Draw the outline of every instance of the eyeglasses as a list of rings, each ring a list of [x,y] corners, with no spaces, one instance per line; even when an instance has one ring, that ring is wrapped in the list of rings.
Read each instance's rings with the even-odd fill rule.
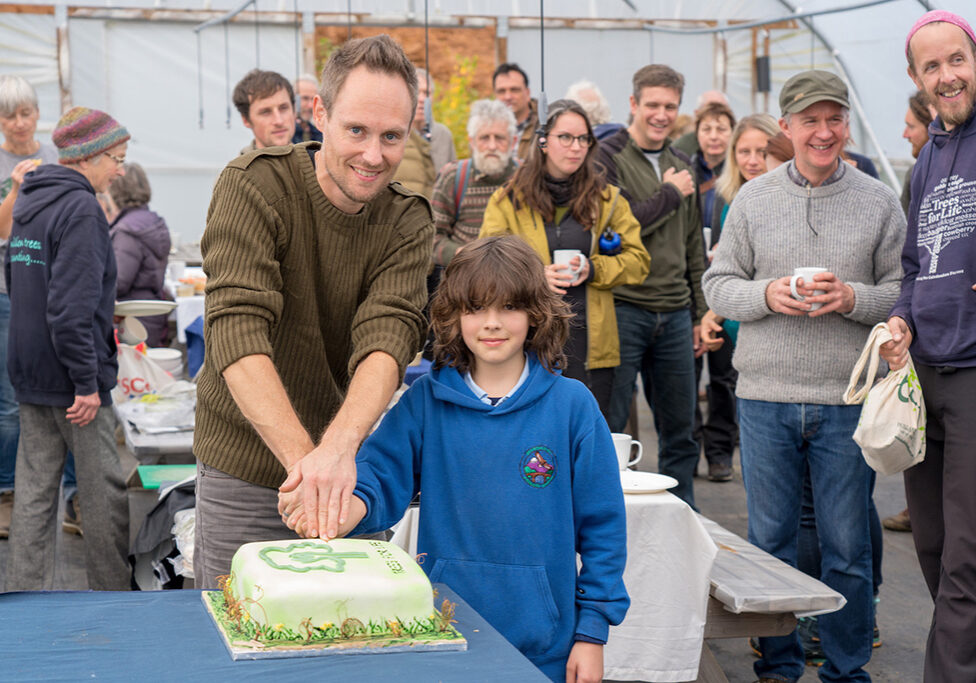
[[[104,156],[108,157],[118,165],[121,166],[125,164],[125,157],[120,157],[110,153],[104,152]]]
[[[555,136],[561,145],[563,147],[567,148],[571,147],[574,141],[578,142],[581,148],[587,148],[593,143],[593,138],[587,134],[575,136],[565,133]]]

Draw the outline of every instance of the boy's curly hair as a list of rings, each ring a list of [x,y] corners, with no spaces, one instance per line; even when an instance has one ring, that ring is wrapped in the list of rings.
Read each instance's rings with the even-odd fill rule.
[[[430,306],[431,323],[434,335],[434,367],[452,366],[462,373],[470,371],[475,358],[462,339],[460,320],[462,314],[473,311],[475,306],[489,306],[493,304],[510,304],[527,313],[530,327],[525,344],[526,351],[533,351],[543,366],[550,372],[564,368],[566,361],[563,349],[569,335],[569,321],[573,315],[569,306],[560,296],[549,289],[542,261],[524,240],[511,234],[480,239],[465,246],[449,263]]]

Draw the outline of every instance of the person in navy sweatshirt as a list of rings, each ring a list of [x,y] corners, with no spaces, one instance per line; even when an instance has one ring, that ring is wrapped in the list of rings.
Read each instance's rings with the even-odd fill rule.
[[[906,44],[909,75],[939,115],[929,126],[929,142],[922,148],[912,174],[907,234],[902,256],[904,274],[900,296],[890,313],[888,324],[894,339],[881,347],[882,356],[894,370],[906,365],[910,349],[927,412],[925,460],[904,472],[908,510],[920,566],[935,607],[925,653],[924,681],[976,681],[976,648],[972,646],[976,622],[976,461],[976,422],[972,418],[976,397],[976,155],[976,34],[963,17],[940,9],[924,14],[910,30]]]
[[[433,582],[445,582],[553,681],[601,681],[603,673],[603,650],[610,626],[622,622],[630,602],[623,580],[626,552],[625,513],[618,466],[609,429],[586,385],[559,375],[570,315],[568,307],[548,289],[541,260],[519,237],[505,236],[475,240],[452,259],[430,307],[435,340],[433,372],[414,382],[356,456],[358,480],[349,516],[339,531],[356,535],[385,530],[398,521],[417,492],[422,490],[418,542],[424,568]],[[301,527],[301,511],[285,521]],[[583,564],[577,572],[577,552]]]
[[[115,444],[110,391],[115,386],[118,369],[113,324],[117,269],[105,217],[95,193],[107,191],[113,179],[122,175],[129,132],[105,112],[75,106],[60,119],[52,137],[59,154],[59,163],[41,166],[25,178],[13,214],[13,226],[5,263],[5,276],[12,307],[7,367],[20,412],[21,431],[16,468],[16,488],[5,590],[53,589],[58,491],[68,448],[74,453],[86,548],[86,565],[89,588],[97,590],[128,590],[131,582],[128,560],[129,518],[125,477]]]

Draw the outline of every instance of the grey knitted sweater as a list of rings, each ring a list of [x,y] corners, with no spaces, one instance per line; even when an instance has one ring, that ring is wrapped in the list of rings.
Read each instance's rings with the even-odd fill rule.
[[[741,322],[733,362],[739,373],[737,395],[748,400],[843,405],[842,397],[854,365],[873,325],[885,319],[898,295],[901,277],[900,254],[905,239],[906,221],[895,192],[880,182],[850,167],[837,182],[818,187],[802,187],[790,180],[786,164],[747,183],[732,202],[713,263],[703,277],[703,290],[709,306],[721,316]],[[772,312],[766,305],[765,290],[772,280],[791,275],[795,267],[812,266],[825,267],[855,291],[855,306],[849,314],[832,313],[819,317],[789,316]]]

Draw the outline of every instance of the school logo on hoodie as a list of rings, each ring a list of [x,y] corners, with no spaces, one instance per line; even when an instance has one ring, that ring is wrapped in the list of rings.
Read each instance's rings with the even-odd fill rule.
[[[544,488],[550,484],[556,474],[556,457],[547,446],[535,446],[528,449],[520,460],[520,472],[523,479],[528,485],[534,488]]]

